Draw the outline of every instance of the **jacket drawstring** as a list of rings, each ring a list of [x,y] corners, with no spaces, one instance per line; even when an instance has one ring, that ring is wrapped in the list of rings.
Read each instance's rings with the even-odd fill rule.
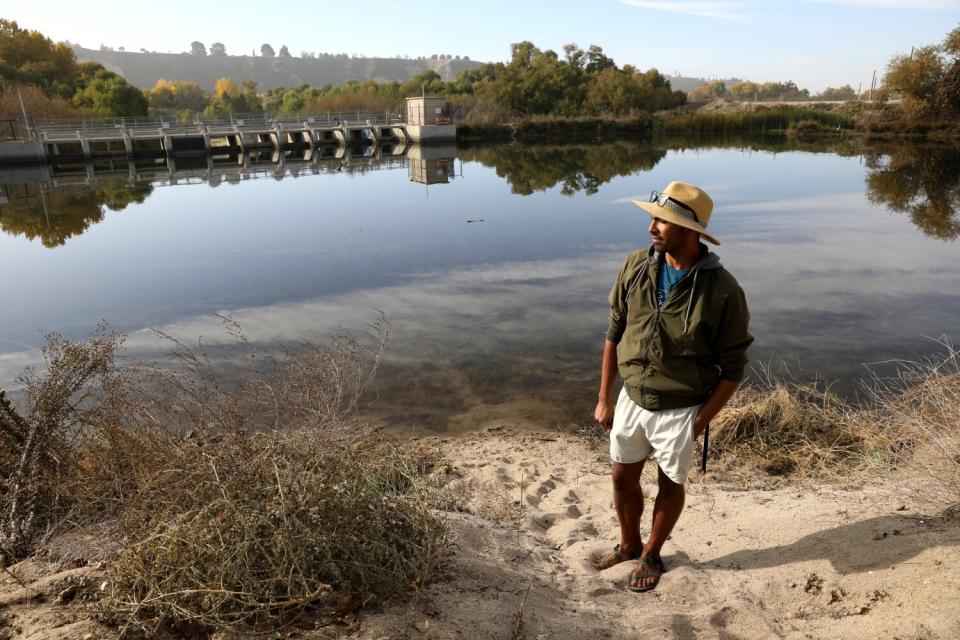
[[[694,297],[697,278],[699,271],[699,267],[694,267],[693,280],[684,319],[683,334],[687,333],[690,314]]]

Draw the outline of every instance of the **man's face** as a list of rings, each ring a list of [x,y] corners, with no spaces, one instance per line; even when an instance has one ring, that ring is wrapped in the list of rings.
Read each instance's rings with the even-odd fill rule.
[[[651,235],[653,245],[656,251],[663,253],[671,253],[681,248],[688,240],[689,235],[696,232],[681,226],[653,217],[648,230]]]

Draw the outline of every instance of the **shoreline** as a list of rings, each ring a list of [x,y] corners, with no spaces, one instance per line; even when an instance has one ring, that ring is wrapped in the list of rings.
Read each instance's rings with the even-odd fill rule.
[[[500,142],[539,143],[575,143],[639,139],[650,140],[659,136],[722,135],[795,135],[800,139],[838,138],[842,136],[853,136],[866,140],[910,140],[951,143],[960,141],[960,122],[915,122],[893,117],[882,109],[872,111],[864,107],[865,103],[852,102],[818,108],[812,106],[768,104],[744,106],[730,103],[711,109],[709,104],[695,109],[681,108],[673,112],[652,114],[644,113],[625,118],[573,118],[546,116],[522,118],[511,123],[461,123],[457,125],[457,145]]]
[[[899,497],[893,477],[876,484],[851,476],[830,483],[798,479],[776,486],[748,483],[725,471],[693,472],[687,486],[688,504],[663,554],[668,568],[656,590],[643,595],[625,590],[632,562],[597,573],[590,562],[617,542],[617,527],[610,497],[609,462],[601,445],[583,436],[501,430],[451,437],[421,437],[410,443],[437,457],[434,474],[456,500],[441,514],[453,537],[433,580],[409,593],[375,600],[331,619],[321,617],[293,630],[303,639],[408,637],[497,639],[548,637],[569,640],[592,636],[626,640],[649,632],[691,638],[741,637],[772,638],[953,637],[960,629],[960,612],[950,604],[960,585],[960,521]],[[104,563],[66,560],[96,546],[95,530],[61,541],[56,553],[9,567],[23,584],[4,574],[0,594],[7,619],[26,638],[117,637],[117,629],[98,622],[94,603],[110,576]],[[648,469],[641,480],[650,510],[657,481]],[[207,634],[201,638],[257,637],[238,632]],[[649,532],[649,512],[642,520],[643,533]]]

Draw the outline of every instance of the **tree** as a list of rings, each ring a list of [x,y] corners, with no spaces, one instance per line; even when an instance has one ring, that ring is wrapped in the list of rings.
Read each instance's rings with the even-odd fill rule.
[[[760,87],[756,83],[749,81],[746,81],[728,86],[728,94],[734,99],[740,101],[753,101],[760,98],[759,91]]]
[[[587,71],[596,72],[611,68],[616,68],[614,61],[605,55],[601,47],[596,45],[590,45],[586,55],[587,63],[585,67]]]
[[[233,113],[263,113],[263,104],[256,90],[256,84],[248,80],[242,83],[240,90],[238,90],[235,82],[229,78],[221,78],[216,82],[215,96],[210,101],[204,110],[204,115],[210,117],[223,117]]]
[[[260,48],[261,54],[264,57],[275,57],[275,52],[271,45],[267,43],[263,43]]]
[[[191,44],[191,54],[197,56],[207,56],[207,51],[205,45],[201,42],[197,41],[193,41]]]
[[[227,55],[225,45],[219,42],[215,42],[211,44],[210,51],[210,56],[223,56]]]
[[[857,97],[856,91],[849,85],[844,85],[838,88],[828,87],[818,96],[823,100],[839,101],[842,100],[855,100]]]
[[[87,62],[80,65],[80,76],[77,82],[78,88],[73,99],[74,104],[87,109],[97,116],[110,117],[142,116],[147,114],[149,103],[143,92],[129,83],[121,76],[107,70],[97,63]]]
[[[236,84],[234,80],[228,77],[220,77],[215,84],[214,95],[218,97],[224,94],[230,93],[234,94],[238,92]]]
[[[180,111],[187,110],[198,112],[203,110],[209,101],[209,96],[197,83],[182,81],[168,81],[164,79],[159,79],[147,95],[150,107],[154,109],[167,110],[176,110]]]
[[[933,103],[932,107],[935,114],[941,118],[955,120],[960,119],[960,27],[957,27],[948,34],[941,46],[945,60],[945,71],[942,79],[933,98]]]
[[[895,55],[889,63],[883,81],[884,87],[900,94],[904,104],[904,108],[909,115],[921,116],[929,110],[931,101],[945,72],[940,53],[940,48],[936,46],[925,46],[915,50],[911,55]]]
[[[286,45],[282,45],[279,51],[278,56],[284,58],[290,58],[292,57],[287,46]]]
[[[712,81],[699,85],[689,92],[688,97],[691,100],[710,100],[724,97],[727,93],[727,89],[724,81],[716,80],[718,81]]]
[[[68,99],[73,96],[73,80],[79,71],[72,48],[64,43],[55,43],[38,31],[21,29],[16,22],[0,18],[0,87],[8,82],[36,85],[49,95],[55,94]]]

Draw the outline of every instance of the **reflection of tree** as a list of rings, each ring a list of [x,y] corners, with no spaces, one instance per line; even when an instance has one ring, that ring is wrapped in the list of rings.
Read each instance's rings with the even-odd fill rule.
[[[119,212],[133,203],[142,203],[152,192],[153,187],[149,185],[123,186],[118,185],[102,186],[96,189],[70,190],[52,190],[44,184],[20,184],[3,186],[8,201],[7,205],[0,207],[0,229],[11,235],[23,235],[29,239],[39,238],[44,246],[51,248],[63,245],[69,238],[83,233],[91,225],[102,221],[106,209]]]
[[[467,161],[477,161],[494,168],[499,176],[508,179],[513,193],[527,195],[561,185],[561,192],[566,196],[581,191],[591,194],[596,193],[600,186],[615,177],[629,175],[638,171],[652,169],[666,154],[665,150],[645,145],[619,142],[601,145],[538,146],[512,145],[457,150],[458,156]]]
[[[960,147],[909,146],[899,145],[879,152],[874,152],[866,154],[868,196],[871,202],[884,205],[896,212],[908,214],[914,224],[926,234],[944,240],[953,240],[960,236]]]

